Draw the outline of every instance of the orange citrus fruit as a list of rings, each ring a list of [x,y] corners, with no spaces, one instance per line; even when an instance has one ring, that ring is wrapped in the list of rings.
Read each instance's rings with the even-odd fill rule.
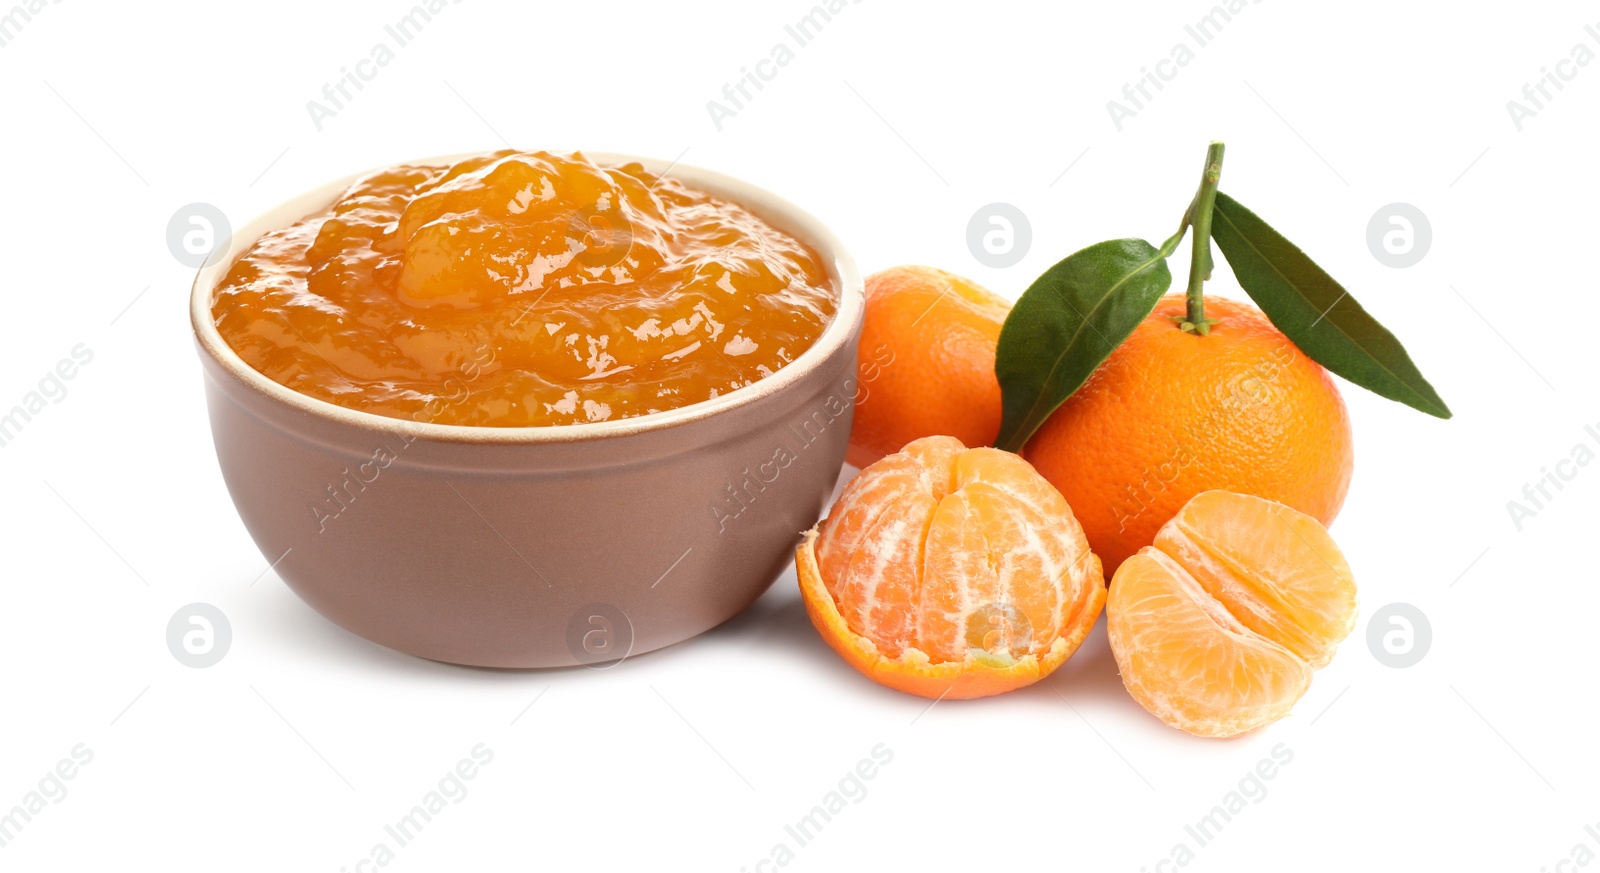
[[[1308,688],[1313,670],[1327,664],[1356,621],[1356,586],[1346,561],[1324,527],[1312,517],[1270,500],[1224,491],[1206,491],[1194,497],[1159,531],[1153,542],[1121,564],[1113,579],[1106,607],[1108,638],[1126,688],[1143,707],[1167,724],[1200,736],[1226,737],[1254,729],[1285,716]]]
[[[1332,377],[1306,356],[1250,304],[1206,297],[1206,317],[1216,321],[1207,336],[1182,331],[1172,319],[1186,313],[1183,296],[1163,297],[1154,310],[1041,427],[1024,447],[1023,455],[1058,488],[1075,510],[1092,546],[1110,572],[1153,539],[1158,529],[1195,495],[1210,489],[1231,490],[1281,502],[1330,525],[1344,501],[1353,467],[1352,435],[1346,408]]]
[[[1025,686],[1049,674],[1075,651],[1098,618],[1106,597],[1103,573],[1065,499],[1018,456],[991,448],[967,448],[954,437],[921,438],[866,468],[850,482],[826,518],[806,536],[796,554],[804,607],[826,642],[862,673],[889,687],[927,697],[979,698]]]
[[[875,273],[865,280],[866,301],[859,347],[859,385],[847,460],[862,468],[920,437],[950,434],[970,446],[991,445],[999,432],[1002,396],[994,368],[998,336],[1011,305],[1003,298],[960,276],[930,267],[902,266]]]

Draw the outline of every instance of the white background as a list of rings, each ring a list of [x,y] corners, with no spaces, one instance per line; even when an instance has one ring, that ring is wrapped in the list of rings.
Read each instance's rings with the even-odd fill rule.
[[[45,6],[0,52],[4,107],[0,199],[0,408],[10,409],[79,342],[95,357],[0,454],[3,601],[0,616],[0,812],[18,802],[79,742],[95,757],[0,853],[4,870],[109,869],[144,862],[164,869],[349,870],[478,742],[494,751],[468,791],[392,859],[391,869],[756,869],[780,841],[796,851],[790,869],[1155,869],[1180,841],[1196,851],[1187,869],[1556,869],[1600,818],[1594,739],[1595,535],[1600,469],[1586,467],[1518,531],[1506,504],[1573,450],[1600,415],[1593,370],[1600,297],[1593,274],[1600,63],[1587,66],[1518,132],[1504,104],[1583,41],[1600,12],[1582,3],[1519,4],[1476,12],[1433,4],[1264,2],[1246,7],[1119,133],[1104,104],[1177,45],[1210,4],[861,3],[847,7],[719,132],[705,104],[786,36],[809,3],[501,4],[472,0],[448,7],[319,132],[305,105],[381,40],[408,3],[65,3]],[[1334,531],[1361,584],[1362,622],[1289,719],[1231,742],[1194,739],[1151,718],[1123,691],[1101,629],[1047,682],[997,699],[929,704],[866,682],[822,644],[801,612],[791,571],[748,614],[701,638],[603,670],[492,672],[429,663],[376,647],[324,621],[281,585],[238,522],[217,472],[185,310],[190,275],[165,246],[167,220],[187,202],[212,202],[239,224],[276,202],[334,177],[419,156],[504,147],[629,151],[717,169],[785,194],[829,222],[867,272],[904,262],[951,268],[1012,298],[1056,258],[1106,237],[1164,238],[1178,222],[1213,136],[1229,142],[1222,186],[1298,241],[1402,339],[1457,415],[1441,422],[1346,385],[1358,445],[1354,485]],[[233,649],[209,670],[180,666],[164,643],[168,617],[195,600],[217,605],[233,622]],[[965,225],[978,207],[1014,203],[1032,220],[1034,246],[1017,267],[986,270],[966,248]],[[1383,267],[1366,247],[1367,220],[1395,200],[1416,205],[1432,219],[1433,248],[1411,269]],[[1396,600],[1431,618],[1433,646],[1417,667],[1388,669],[1367,650],[1367,617]],[[894,755],[853,802],[804,847],[785,832],[880,743]],[[1208,846],[1185,833],[1280,743],[1294,758]],[[1211,293],[1239,294],[1222,268]]]

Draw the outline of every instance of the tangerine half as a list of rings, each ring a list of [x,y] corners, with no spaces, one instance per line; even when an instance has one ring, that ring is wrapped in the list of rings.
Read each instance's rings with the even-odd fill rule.
[[[850,482],[826,518],[807,534],[797,552],[797,570],[806,610],[826,642],[862,673],[884,685],[924,697],[978,698],[1018,688],[1043,678],[1067,660],[1092,628],[1105,602],[1106,588],[1101,566],[1063,496],[1018,455],[990,448],[967,448],[956,437],[936,436],[918,439],[867,467]]]
[[[1349,565],[1325,528],[1315,518],[1279,503],[1250,495],[1214,490],[1195,495],[1156,535],[1153,543],[1126,560],[1114,575],[1106,607],[1108,637],[1126,689],[1144,708],[1169,725],[1199,736],[1224,737],[1249,731],[1284,717],[1307,690],[1314,670],[1327,664],[1355,623],[1358,597]]]

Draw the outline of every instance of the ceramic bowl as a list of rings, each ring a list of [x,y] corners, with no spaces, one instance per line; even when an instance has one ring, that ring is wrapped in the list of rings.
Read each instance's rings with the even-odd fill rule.
[[[787,567],[800,536],[818,518],[842,468],[856,390],[856,350],[863,310],[862,282],[848,254],[829,230],[800,208],[756,186],[706,170],[626,155],[590,154],[598,163],[634,162],[740,204],[805,243],[821,257],[840,298],[836,314],[814,345],[774,375],[709,401],[631,419],[567,426],[496,428],[419,423],[352,410],[295,392],[252,369],[220,337],[211,314],[213,290],[237,256],[259,236],[325,207],[362,174],[335,181],[283,203],[237,231],[227,254],[201,270],[193,286],[191,312],[218,461],[233,503],[263,556],[292,590],[327,619],[373,642],[424,658],[475,666],[522,668],[606,663],[688,639],[733,617],[753,602]]]

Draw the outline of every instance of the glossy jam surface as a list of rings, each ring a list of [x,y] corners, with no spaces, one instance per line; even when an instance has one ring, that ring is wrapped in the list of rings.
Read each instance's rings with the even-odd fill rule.
[[[482,426],[543,426],[614,420],[677,408],[719,396],[772,374],[813,344],[835,312],[837,294],[823,264],[807,247],[740,206],[645,171],[640,165],[601,166],[578,154],[496,152],[445,166],[397,166],[358,181],[327,209],[261,238],[236,261],[215,292],[213,314],[222,337],[249,365],[288,388],[347,407],[415,421]]]

